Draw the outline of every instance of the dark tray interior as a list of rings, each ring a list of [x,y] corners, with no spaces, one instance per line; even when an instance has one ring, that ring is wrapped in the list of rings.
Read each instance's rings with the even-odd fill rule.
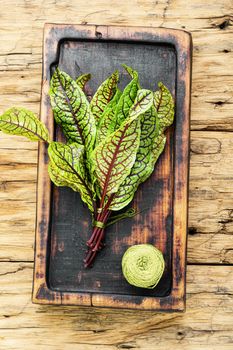
[[[174,150],[173,143],[176,131],[174,127],[167,132],[167,140],[166,149],[158,161],[153,175],[143,184],[139,188],[133,201],[129,206],[137,209],[140,213],[133,218],[123,220],[109,227],[106,231],[106,248],[99,253],[92,269],[84,269],[83,264],[86,249],[85,243],[91,232],[91,219],[88,211],[81,201],[79,194],[67,188],[60,188],[52,187],[51,222],[48,263],[47,281],[51,289],[64,292],[97,292],[113,294],[120,294],[150,296],[163,296],[168,295],[171,288],[172,280],[171,260],[172,256],[173,221],[173,157]],[[98,85],[117,68],[121,71],[120,87],[124,86],[130,79],[121,67],[122,62],[131,66],[139,72],[141,87],[156,90],[158,81],[162,81],[175,95],[176,75],[176,52],[173,46],[167,45],[131,42],[101,41],[72,41],[67,39],[60,44],[58,55],[58,62],[53,62],[74,78],[81,74],[90,72],[93,78],[88,85],[88,94],[93,95]],[[161,249],[164,255],[166,267],[165,272],[158,286],[152,290],[142,289],[130,286],[123,277],[121,271],[121,259],[124,252],[129,246],[141,243],[150,243]],[[60,134],[57,129],[56,134]]]

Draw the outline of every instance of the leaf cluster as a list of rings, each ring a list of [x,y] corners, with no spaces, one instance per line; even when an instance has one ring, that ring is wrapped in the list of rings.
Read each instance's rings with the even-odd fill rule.
[[[138,73],[130,67],[123,65],[129,76],[130,81],[121,92],[118,86],[120,72],[116,71],[107,78],[99,87],[90,102],[85,93],[85,85],[91,77],[90,74],[84,74],[74,80],[66,73],[57,68],[52,76],[50,84],[50,99],[55,121],[61,128],[66,138],[66,142],[51,141],[47,128],[33,113],[25,109],[13,107],[0,116],[0,129],[5,133],[24,136],[33,141],[45,141],[48,145],[48,152],[50,160],[48,170],[52,182],[58,186],[67,186],[80,193],[81,197],[95,217],[102,210],[107,206],[109,210],[114,211],[120,210],[130,203],[139,185],[147,179],[152,173],[157,160],[164,149],[166,141],[165,130],[173,123],[174,115],[174,102],[170,91],[160,82],[156,92],[141,88],[139,81]]]

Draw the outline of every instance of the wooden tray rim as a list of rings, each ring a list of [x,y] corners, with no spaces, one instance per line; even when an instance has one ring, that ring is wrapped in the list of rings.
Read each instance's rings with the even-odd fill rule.
[[[47,171],[47,145],[39,143],[38,158],[37,206],[35,249],[35,257],[32,298],[32,303],[47,304],[76,305],[111,307],[166,311],[184,311],[185,307],[186,256],[188,205],[189,140],[191,73],[191,60],[192,42],[190,33],[182,30],[165,28],[83,25],[45,24],[44,31],[43,58],[43,64],[41,97],[41,109],[40,113],[41,119],[47,126],[52,136],[54,132],[54,124],[48,95],[50,76],[50,65],[57,60],[58,47],[63,40],[92,40],[99,41],[103,40],[160,43],[166,43],[174,46],[177,54],[177,77],[185,84],[185,94],[182,98],[181,106],[184,114],[183,126],[182,140],[178,146],[178,151],[182,152],[182,160],[179,164],[179,168],[175,166],[173,222],[172,281],[171,293],[164,297],[146,297],[131,295],[119,295],[84,292],[85,293],[60,292],[50,289],[46,280],[48,243],[50,224],[50,217],[51,183]],[[49,55],[46,54],[49,47]]]

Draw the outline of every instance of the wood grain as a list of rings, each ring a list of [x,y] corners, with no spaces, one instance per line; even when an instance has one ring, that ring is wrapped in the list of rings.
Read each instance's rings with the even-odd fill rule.
[[[115,310],[83,307],[55,307],[31,304],[31,284],[33,268],[32,263],[0,263],[0,283],[1,287],[0,302],[1,306],[0,313],[0,344],[2,349],[28,350],[32,348],[42,350],[50,348],[59,350],[68,349],[74,349],[81,350],[85,349],[110,350],[125,349],[152,350],[156,343],[156,349],[163,350],[171,346],[177,350],[185,349],[190,350],[221,350],[231,349],[233,333],[232,326],[233,298],[232,292],[233,288],[233,267],[209,266],[189,266],[187,278],[187,310],[185,314],[161,314],[148,311]],[[64,328],[60,332],[61,323]]]
[[[45,22],[123,25],[161,26],[188,30],[192,32],[194,46],[193,69],[191,130],[203,130],[200,135],[198,131],[192,131],[191,136],[201,153],[191,153],[191,162],[189,226],[188,259],[189,263],[233,264],[232,196],[231,177],[233,172],[231,159],[233,122],[232,113],[233,81],[231,69],[233,56],[233,7],[232,0],[211,1],[197,0],[161,0],[157,2],[150,0],[111,1],[91,1],[90,7],[86,0],[57,1],[53,0],[11,0],[10,4],[0,0],[1,19],[0,64],[0,114],[12,104],[29,108],[39,113],[42,52],[42,31]],[[26,270],[9,274],[18,268],[15,262],[8,263],[1,262],[3,276],[0,281],[1,310],[6,317],[1,318],[0,348],[15,350],[39,349],[112,350],[131,348],[148,350],[152,348],[161,349],[173,347],[177,350],[225,350],[232,349],[232,287],[228,273],[229,266],[218,267],[192,266],[188,268],[188,290],[187,311],[180,320],[174,319],[171,324],[165,320],[161,324],[161,315],[152,314],[149,319],[150,326],[143,324],[149,313],[128,312],[82,308],[56,307],[55,308],[32,305],[30,301],[32,274],[32,265]],[[33,261],[33,252],[35,217],[35,190],[37,158],[37,144],[26,141],[24,146],[22,139],[0,134],[0,171],[1,201],[0,212],[1,216],[0,235],[0,261]],[[106,332],[113,332],[115,328],[115,335],[124,333],[124,340],[112,345],[106,344],[110,337],[106,336]],[[17,206],[11,207],[15,203],[10,199],[16,199],[15,184],[21,184],[25,190],[22,201],[18,198]],[[206,146],[210,145],[209,138],[218,140],[221,149],[215,155],[216,145],[211,141],[212,154],[206,155]],[[24,210],[24,200],[32,198],[32,205],[28,207],[29,215]],[[22,147],[33,155],[29,164],[26,158],[27,154],[20,151]],[[140,318],[141,335],[135,330],[135,326]],[[193,167],[202,172],[202,179],[197,175],[198,171],[193,172]],[[8,148],[15,150],[7,158]],[[206,165],[206,159],[211,163],[211,168]],[[4,188],[8,188],[8,196],[4,192]],[[60,332],[61,323],[65,331]],[[101,332],[103,323],[106,331]],[[82,334],[82,342],[77,336]],[[6,159],[2,165],[3,154]],[[221,158],[221,167],[217,165]],[[191,276],[190,268],[195,272]],[[90,333],[93,339],[89,343]]]
[[[53,1],[46,2],[39,0],[33,2],[33,7],[18,0],[13,0],[11,9],[7,11],[5,2],[1,2],[1,30],[3,39],[1,43],[2,50],[0,57],[0,87],[5,98],[0,101],[0,112],[12,104],[12,95],[11,91],[15,91],[14,96],[14,103],[22,104],[38,112],[40,93],[41,65],[42,61],[42,29],[45,22],[99,24],[151,26],[162,26],[188,30],[192,32],[194,47],[193,72],[193,86],[192,121],[191,125],[193,129],[223,129],[233,130],[233,124],[231,115],[232,95],[233,88],[232,75],[228,69],[232,64],[233,56],[232,45],[232,20],[233,6],[231,0],[224,0],[215,4],[208,5],[208,1],[199,0],[194,2],[183,0],[175,0],[171,1],[161,0],[155,5],[152,0],[141,1],[131,0],[126,6],[123,0],[113,2],[110,9],[105,1],[94,3],[93,10],[89,11],[84,0],[76,4],[74,0],[66,4],[59,2],[55,7]],[[10,22],[9,18],[15,19]],[[17,29],[20,23],[20,30]]]

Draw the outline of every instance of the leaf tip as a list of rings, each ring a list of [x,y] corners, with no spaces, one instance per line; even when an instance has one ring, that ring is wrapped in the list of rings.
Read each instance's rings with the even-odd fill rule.
[[[130,76],[130,77],[134,79],[134,78],[138,78],[138,74],[136,70],[135,70],[131,67],[123,63],[122,66]]]
[[[165,85],[160,81],[159,83],[158,81],[158,86],[160,90],[164,90],[170,93],[170,91],[166,85]]]
[[[127,71],[127,69],[130,67],[128,66],[127,65],[123,63],[124,64],[121,64],[123,68]]]
[[[112,75],[113,79],[117,80],[115,81],[118,82],[119,78],[119,70],[115,70]]]

